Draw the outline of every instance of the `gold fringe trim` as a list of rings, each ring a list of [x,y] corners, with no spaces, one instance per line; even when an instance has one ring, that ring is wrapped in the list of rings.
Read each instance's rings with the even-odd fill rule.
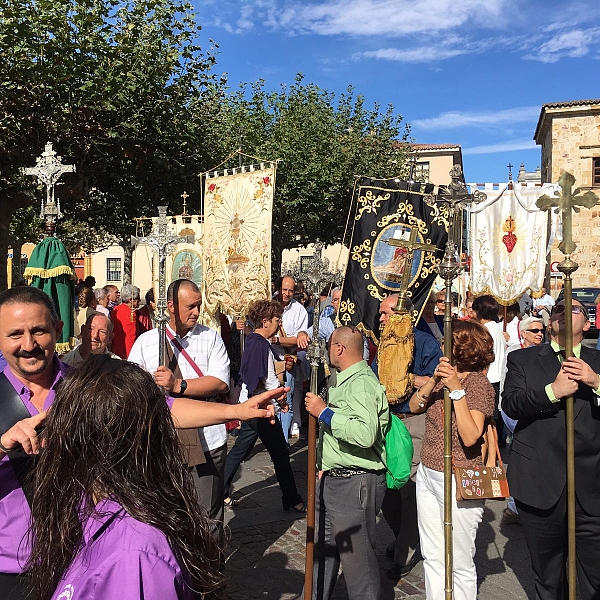
[[[69,342],[64,342],[56,343],[55,350],[59,355],[61,354],[65,354],[75,347],[77,341],[75,338],[71,338]]]
[[[66,265],[62,265],[51,269],[47,269],[36,267],[27,267],[23,274],[24,278],[30,281],[36,276],[44,279],[48,279],[62,275],[69,275],[75,281],[77,278],[72,268]]]

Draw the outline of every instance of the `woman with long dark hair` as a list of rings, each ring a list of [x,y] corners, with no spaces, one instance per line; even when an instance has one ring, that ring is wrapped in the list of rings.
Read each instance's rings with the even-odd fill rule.
[[[210,534],[205,514],[197,502],[192,478],[182,459],[175,429],[164,394],[149,374],[134,364],[100,355],[92,357],[68,374],[60,386],[44,432],[45,446],[35,472],[31,538],[32,550],[28,566],[37,600],[72,598],[107,600],[192,600],[197,594],[216,595],[220,586],[220,551]]]
[[[421,550],[424,560],[426,595],[428,600],[442,600],[444,596],[444,528],[443,517],[444,495],[444,439],[443,416],[444,388],[448,388],[452,402],[452,460],[455,465],[476,469],[482,467],[482,449],[484,428],[491,418],[494,410],[494,390],[486,376],[487,369],[494,359],[493,340],[486,328],[473,320],[452,322],[453,364],[445,357],[441,358],[433,376],[410,398],[410,411],[414,413],[426,412],[426,424],[416,482],[417,510]],[[454,598],[458,600],[477,600],[477,576],[474,562],[476,533],[483,516],[484,500],[476,500],[457,503],[453,492],[453,564]]]

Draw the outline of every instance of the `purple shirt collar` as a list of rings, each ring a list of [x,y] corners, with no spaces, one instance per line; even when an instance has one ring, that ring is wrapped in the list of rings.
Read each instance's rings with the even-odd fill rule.
[[[110,520],[125,515],[125,511],[121,505],[113,500],[109,499],[103,499],[94,508],[91,514],[83,524],[83,538],[86,545],[90,543],[99,530]]]
[[[13,373],[7,363],[3,372],[9,381],[21,398],[32,416],[40,413],[35,407],[31,401],[31,392]],[[52,404],[55,397],[55,390],[56,386],[62,379],[69,369],[68,365],[61,362],[55,353],[53,359],[52,366],[54,374],[54,378],[48,394],[44,402],[43,410],[47,410]]]

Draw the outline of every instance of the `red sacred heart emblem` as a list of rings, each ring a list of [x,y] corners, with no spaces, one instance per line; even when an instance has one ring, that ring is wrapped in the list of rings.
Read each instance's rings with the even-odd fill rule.
[[[510,254],[513,250],[517,242],[517,238],[515,234],[512,232],[507,232],[502,238],[502,240],[507,249],[507,250]]]

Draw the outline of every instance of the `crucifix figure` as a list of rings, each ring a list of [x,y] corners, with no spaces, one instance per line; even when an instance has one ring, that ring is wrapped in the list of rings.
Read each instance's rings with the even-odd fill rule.
[[[36,177],[46,188],[46,202],[42,201],[40,217],[46,220],[46,229],[50,230],[49,235],[53,235],[57,220],[62,217],[60,210],[60,203],[56,204],[55,199],[55,185],[63,174],[75,171],[75,166],[63,164],[62,159],[53,149],[51,142],[47,142],[44,152],[36,160],[36,166],[32,167],[26,167],[22,169],[23,174]]]
[[[183,209],[182,216],[187,216],[187,199],[189,196],[185,190],[184,191],[180,197],[182,197],[183,201]]]
[[[159,288],[156,314],[153,318],[159,330],[159,364],[164,367],[167,363],[165,353],[166,325],[169,320],[167,309],[166,286],[166,258],[177,243],[194,243],[194,236],[178,236],[169,225],[169,219],[166,214],[167,206],[158,206],[159,215],[150,235],[145,237],[131,236],[131,246],[142,244],[150,246],[159,257]]]
[[[415,250],[425,250],[435,252],[438,248],[433,245],[420,242],[417,242],[417,235],[418,231],[416,227],[411,227],[409,239],[405,240],[397,237],[393,237],[383,240],[390,246],[400,249],[404,249],[404,263],[402,267],[400,285],[400,290],[397,302],[393,310],[398,313],[408,313],[412,312],[412,304],[408,297],[408,286],[410,279]]]

